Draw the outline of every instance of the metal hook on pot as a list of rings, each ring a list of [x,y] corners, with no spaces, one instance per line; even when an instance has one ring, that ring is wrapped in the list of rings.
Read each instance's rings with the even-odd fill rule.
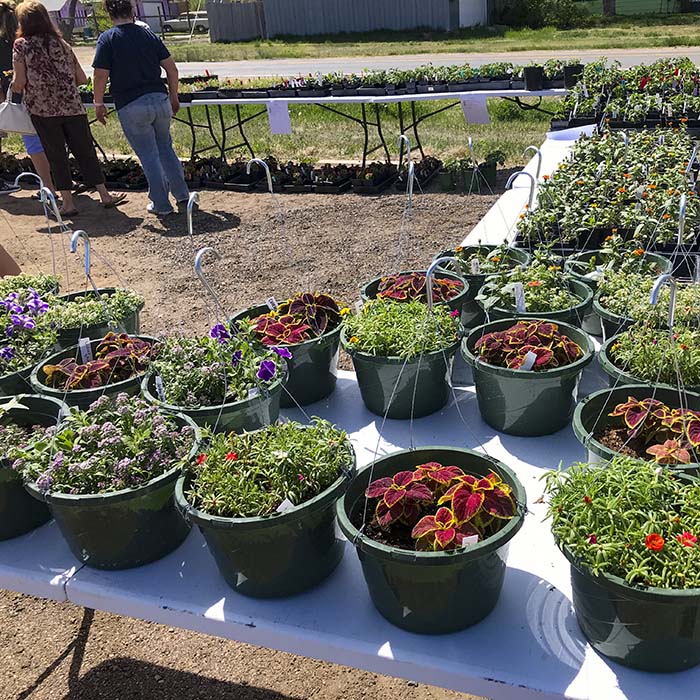
[[[528,203],[528,210],[532,211],[532,206],[533,206],[535,189],[537,185],[536,179],[534,178],[532,174],[523,170],[518,172],[511,175],[508,180],[504,189],[508,190],[512,188],[513,183],[517,177],[522,175],[528,177],[531,181],[530,185],[530,189]]]
[[[686,169],[686,175],[689,175],[691,171],[697,156],[697,145],[695,145],[691,154],[688,165]]]
[[[48,187],[42,186],[40,192],[41,202],[45,204],[49,203],[58,223],[62,227],[66,226],[63,221],[54,195]]]
[[[44,186],[43,180],[35,173],[26,171],[19,174],[15,179],[14,183],[14,187],[18,187],[21,180],[26,178],[30,178],[35,179],[38,183],[40,190],[43,190]]]
[[[477,162],[475,154],[473,138],[469,135],[467,143],[469,152],[473,167],[476,168],[478,167],[478,162]]]
[[[194,192],[190,194],[187,205],[187,216],[188,232],[190,237],[193,237],[193,215],[194,207],[199,205],[199,192]]]
[[[687,203],[687,195],[683,193],[680,200],[679,218],[678,233],[678,245],[681,246],[683,245],[683,241],[685,230],[685,226]]]
[[[677,286],[677,282],[669,272],[658,277],[652,289],[650,296],[650,305],[657,306],[659,295],[663,287],[668,283],[670,290],[668,320],[669,331],[673,328],[675,316]]]
[[[215,256],[217,260],[221,260],[221,255],[212,247],[208,246],[200,249],[196,254],[194,266],[195,272],[200,281],[213,300],[215,305],[215,311],[218,321],[222,311],[222,306],[219,301],[218,297],[209,283],[204,274],[202,268],[202,262],[205,255],[211,253]]]
[[[401,134],[398,138],[398,142],[400,150],[400,154],[399,155],[401,160],[405,146],[406,159],[409,164],[413,162],[412,156],[412,152],[410,140],[405,134]]]
[[[246,169],[246,174],[250,176],[252,164],[257,164],[265,171],[269,193],[274,194],[272,179],[270,170],[268,164],[263,160],[259,158],[253,158],[247,162]]]
[[[537,146],[531,145],[524,150],[523,155],[524,156],[530,151],[534,151],[538,159],[535,179],[539,181],[541,171],[543,158],[541,150]]]
[[[434,260],[427,269],[426,276],[426,295],[428,312],[432,314],[434,303],[433,305],[432,285],[435,271],[438,266],[443,263],[448,262],[454,263],[457,270],[461,270],[459,260],[453,256],[443,256]]]
[[[84,266],[86,277],[91,281],[91,266],[90,243],[87,233],[83,230],[78,230],[73,233],[70,241],[70,245],[69,249],[71,253],[75,253],[77,250],[77,246],[78,240],[82,239],[84,244],[85,251]]]

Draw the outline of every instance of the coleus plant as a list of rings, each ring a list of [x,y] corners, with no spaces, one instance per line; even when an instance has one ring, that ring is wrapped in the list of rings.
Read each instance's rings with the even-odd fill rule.
[[[338,304],[331,296],[320,293],[300,293],[280,304],[278,308],[255,318],[251,322],[255,336],[266,346],[295,345],[321,336],[338,328],[344,316],[349,313],[349,309]]]
[[[96,388],[122,381],[144,373],[148,368],[156,347],[147,341],[125,334],[117,334],[110,332],[96,345],[95,358],[81,363],[72,357],[65,358],[55,365],[45,365],[43,369],[46,386],[68,390]]]
[[[519,321],[506,330],[485,334],[476,342],[475,347],[481,360],[492,365],[513,369],[520,369],[527,363],[529,354],[535,355],[532,371],[541,371],[569,365],[584,355],[581,347],[571,339],[559,332],[557,323],[543,321]]]
[[[377,297],[397,301],[409,301],[415,299],[426,300],[426,272],[413,272],[386,276],[381,278],[378,286]],[[464,285],[461,281],[447,278],[434,277],[432,287],[432,298],[435,303],[450,301],[464,291]]]
[[[659,464],[689,464],[693,459],[693,451],[700,447],[700,412],[682,408],[673,409],[657,399],[649,398],[640,400],[630,396],[625,403],[618,404],[608,416],[613,417],[621,417],[628,432],[628,437],[640,440],[647,446],[646,451]]]
[[[411,528],[411,537],[417,551],[448,551],[473,544],[494,534],[516,514],[516,504],[509,486],[493,471],[483,477],[466,473],[458,466],[429,462],[418,466],[412,471],[400,471],[392,477],[384,477],[371,482],[365,493],[366,497],[376,501],[373,519],[381,530],[391,532],[392,528]]]

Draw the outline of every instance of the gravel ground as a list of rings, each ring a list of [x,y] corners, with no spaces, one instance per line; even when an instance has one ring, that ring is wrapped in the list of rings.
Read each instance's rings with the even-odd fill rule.
[[[176,331],[203,332],[216,316],[192,270],[196,249],[213,245],[222,259],[207,258],[205,268],[226,314],[273,296],[279,299],[302,289],[325,291],[349,302],[358,298],[358,286],[380,274],[416,266],[425,268],[435,253],[457,244],[494,202],[496,196],[416,195],[410,223],[400,226],[405,200],[400,194],[366,198],[358,196],[290,195],[277,198],[287,224],[282,227],[270,196],[204,192],[190,241],[184,215],[160,220],[145,215],[146,194],[132,194],[120,211],[106,211],[84,194],[76,200],[81,213],[73,222],[73,229],[83,228],[91,235],[94,281],[99,285],[123,284],[146,296],[141,330],[152,335]],[[183,697],[216,700],[356,700],[377,697],[387,700],[453,700],[462,695],[334,665],[100,612],[85,620],[82,609],[0,590],[1,700],[168,700]],[[62,291],[85,288],[81,257],[67,253],[69,235],[48,235],[40,204],[27,191],[0,199],[0,242],[27,272],[51,270],[53,244],[57,271],[63,278]]]

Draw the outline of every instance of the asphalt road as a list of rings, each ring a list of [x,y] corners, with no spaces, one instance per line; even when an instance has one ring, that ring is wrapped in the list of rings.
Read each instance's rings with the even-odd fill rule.
[[[366,69],[412,68],[422,64],[448,65],[468,62],[474,66],[492,62],[508,61],[519,64],[526,64],[532,61],[544,61],[554,56],[558,58],[580,58],[586,62],[596,60],[602,56],[619,60],[624,67],[650,62],[662,57],[687,56],[700,65],[700,48],[675,47],[671,48],[591,50],[567,51],[546,51],[491,53],[452,53],[354,57],[313,58],[307,59],[272,59],[179,63],[181,75],[203,74],[205,70],[222,77],[253,77],[302,75],[319,72],[325,73],[342,71],[346,73],[359,72]],[[89,71],[94,49],[88,47],[79,47],[76,52],[85,69]]]

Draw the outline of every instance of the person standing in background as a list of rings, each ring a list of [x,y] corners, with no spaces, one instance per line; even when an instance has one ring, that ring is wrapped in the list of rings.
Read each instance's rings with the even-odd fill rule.
[[[72,193],[72,179],[67,148],[71,151],[82,174],[85,187],[96,189],[105,208],[115,207],[126,199],[126,195],[112,195],[107,190],[103,173],[96,154],[86,114],[78,90],[78,85],[87,82],[87,78],[70,46],[62,39],[44,6],[34,0],[24,0],[16,10],[19,27],[18,36],[13,45],[13,78],[11,89],[17,93],[24,92],[25,104],[48,158],[55,181],[62,198],[62,215],[69,217],[77,214]]]
[[[4,101],[11,82],[12,64],[12,48],[17,33],[18,25],[15,12],[15,6],[13,2],[2,0],[0,4],[0,100]],[[42,146],[40,139],[37,135],[23,135],[22,139],[26,150],[38,175],[43,183],[47,187],[55,194],[55,190],[49,163]]]
[[[172,194],[180,211],[186,207],[189,196],[182,165],[173,149],[170,131],[171,119],[179,111],[178,88],[178,72],[175,62],[161,40],[150,30],[136,24],[131,0],[105,0],[105,6],[114,26],[99,36],[94,61],[94,99],[97,119],[105,124],[107,113],[103,100],[106,83],[110,79],[110,89],[125,136],[141,162],[149,187],[149,212],[162,217],[174,212],[169,194]],[[166,71],[167,89],[161,78],[161,67]]]

